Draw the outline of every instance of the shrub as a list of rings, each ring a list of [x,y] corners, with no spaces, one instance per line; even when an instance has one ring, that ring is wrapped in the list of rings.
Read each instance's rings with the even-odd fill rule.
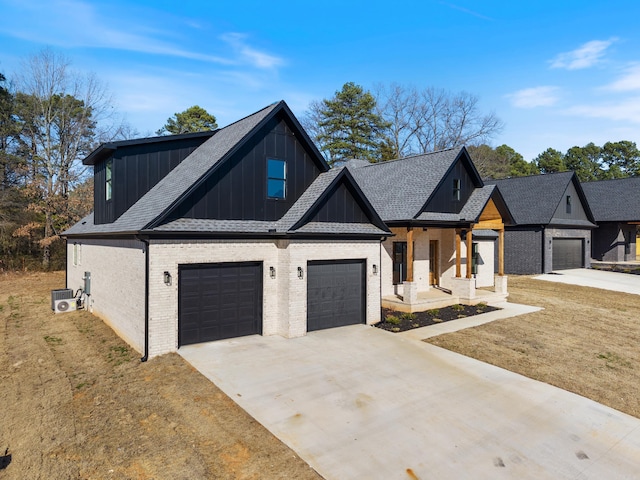
[[[401,323],[401,321],[397,316],[393,315],[387,315],[385,319],[386,322],[395,325],[397,325]]]
[[[401,315],[402,320],[406,320],[410,321],[415,320],[416,316],[414,313],[412,313],[406,312]]]
[[[455,304],[450,307],[455,311],[463,311],[465,308],[465,306],[460,304]]]
[[[435,309],[431,309],[426,312],[427,313],[432,316],[435,317],[439,316],[440,310],[436,308]]]

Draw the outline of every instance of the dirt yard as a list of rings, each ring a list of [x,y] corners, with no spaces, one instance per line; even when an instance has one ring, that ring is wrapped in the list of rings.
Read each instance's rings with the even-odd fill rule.
[[[428,342],[498,366],[587,397],[621,411],[640,418],[640,296],[606,291],[512,276],[509,280],[509,301],[545,307],[542,311],[428,339]]]
[[[138,354],[125,344],[100,320],[84,311],[54,315],[50,308],[50,289],[64,288],[64,274],[0,275],[0,383],[2,392],[0,410],[0,479],[261,479],[265,478],[316,479],[320,478],[308,465],[177,355],[172,354],[141,363]]]

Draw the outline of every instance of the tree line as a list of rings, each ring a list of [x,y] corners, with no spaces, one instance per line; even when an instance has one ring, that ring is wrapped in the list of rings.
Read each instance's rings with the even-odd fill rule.
[[[82,165],[82,159],[102,143],[139,137],[140,133],[117,114],[107,88],[93,75],[76,72],[67,58],[46,48],[26,60],[20,72],[10,79],[0,72],[0,271],[10,269],[50,269],[65,268],[65,248],[59,235],[93,209],[93,175]],[[466,145],[481,175],[486,179],[574,170],[582,181],[640,175],[640,153],[632,141],[609,142],[600,147],[591,143],[583,147],[573,147],[565,153],[549,148],[529,162],[507,144],[491,148],[490,141],[502,131],[503,123],[494,113],[481,111],[478,97],[467,92],[453,92],[432,87],[420,89],[395,83],[375,86],[373,93],[352,82],[348,82],[330,98],[311,102],[301,121],[331,166],[355,158],[378,162],[459,146]],[[219,128],[215,116],[195,105],[167,119],[156,135],[184,134]]]
[[[602,147],[590,143],[583,147],[573,146],[565,154],[550,147],[530,162],[508,145],[492,147],[487,143],[501,132],[504,124],[493,112],[481,112],[478,97],[467,92],[455,92],[429,87],[424,89],[393,83],[387,86],[379,85],[371,92],[352,82],[348,82],[331,98],[312,102],[302,122],[332,166],[354,158],[378,162],[465,145],[482,177],[493,179],[568,171],[575,171],[580,181],[589,181],[627,177],[640,175],[640,152],[633,141],[606,142]]]
[[[65,263],[65,246],[59,235],[93,209],[93,174],[83,166],[82,159],[102,143],[139,137],[139,133],[114,112],[113,101],[106,86],[92,74],[86,75],[73,70],[69,59],[47,48],[25,61],[21,70],[10,80],[0,72],[0,270],[63,268]],[[218,128],[215,117],[198,106],[194,106],[170,118],[156,134],[177,134]]]

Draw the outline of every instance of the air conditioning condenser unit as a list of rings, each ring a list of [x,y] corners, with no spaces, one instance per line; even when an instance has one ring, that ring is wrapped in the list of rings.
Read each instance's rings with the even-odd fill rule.
[[[71,311],[75,311],[77,307],[77,302],[75,298],[68,299],[60,299],[54,300],[54,313],[63,313]]]

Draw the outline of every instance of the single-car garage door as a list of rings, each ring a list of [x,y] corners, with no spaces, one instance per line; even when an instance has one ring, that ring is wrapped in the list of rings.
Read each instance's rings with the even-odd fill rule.
[[[312,331],[348,325],[365,323],[366,300],[365,271],[365,260],[341,260],[339,261],[316,261],[308,262],[307,269],[307,330]]]
[[[565,269],[580,268],[584,267],[584,239],[579,239],[553,238],[552,265],[553,270],[560,270]]]
[[[222,339],[262,333],[262,263],[230,263],[187,265],[180,265],[179,272],[179,346]]]

